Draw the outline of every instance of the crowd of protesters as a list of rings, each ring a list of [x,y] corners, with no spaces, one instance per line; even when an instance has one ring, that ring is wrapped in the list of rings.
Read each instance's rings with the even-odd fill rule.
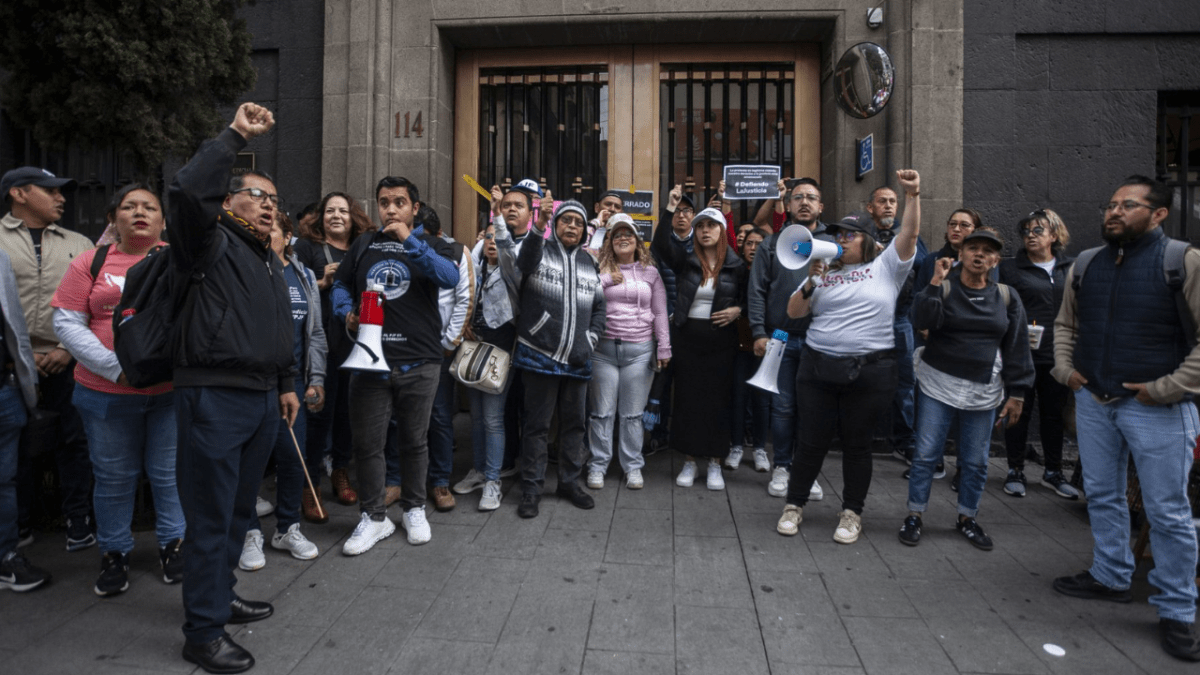
[[[7,213],[0,222],[0,314],[4,382],[0,389],[0,588],[29,592],[51,579],[19,551],[32,540],[32,428],[51,423],[61,432],[52,452],[62,487],[67,551],[99,547],[102,568],[93,592],[107,598],[128,590],[136,495],[143,472],[152,491],[162,580],[183,585],[185,658],[212,672],[241,672],[255,663],[223,627],[268,618],[273,606],[236,595],[234,567],[253,572],[266,566],[264,522],[274,512],[270,547],[307,561],[321,554],[301,528],[328,523],[321,477],[330,476],[332,500],[360,509],[340,552],[360,556],[397,530],[387,510],[397,503],[408,544],[423,545],[435,536],[425,509],[452,510],[463,496],[480,490],[479,511],[501,509],[504,479],[516,477],[518,516],[537,518],[549,463],[557,465],[556,497],[585,510],[615,473],[629,490],[664,489],[644,476],[646,456],[667,446],[679,454],[675,486],[690,489],[702,472],[708,490],[725,490],[725,477],[746,463],[762,474],[762,490],[781,500],[780,535],[799,534],[808,502],[825,498],[819,475],[829,450],[841,450],[840,510],[831,536],[852,545],[862,534],[879,439],[912,468],[900,544],[919,545],[933,480],[944,476],[946,447],[956,450],[957,532],[979,550],[995,547],[979,521],[994,430],[1000,429],[1008,450],[1003,494],[1026,497],[1030,417],[1037,406],[1043,486],[1065,500],[1086,497],[1096,543],[1092,569],[1054,581],[1055,590],[1072,597],[1128,602],[1132,568],[1125,466],[1135,461],[1157,563],[1151,575],[1165,650],[1181,659],[1200,660],[1194,624],[1197,545],[1186,489],[1199,424],[1191,396],[1200,391],[1200,253],[1169,241],[1159,226],[1170,212],[1171,192],[1155,180],[1133,175],[1102,208],[1104,246],[1073,259],[1067,226],[1054,210],[1037,210],[1015,224],[1017,251],[972,208],[957,208],[946,223],[944,245],[931,253],[922,241],[921,178],[909,168],[872,192],[862,211],[829,219],[821,186],[814,178],[785,179],[749,222],[737,224],[722,185],[704,205],[674,185],[650,237],[624,209],[620,191],[604,192],[591,209],[529,179],[494,188],[477,239],[465,246],[448,235],[412,180],[387,175],[372,194],[377,224],[351,194],[331,191],[295,222],[280,210],[275,180],[260,171],[230,175],[237,150],[275,125],[266,108],[244,103],[228,130],[203,145],[170,185],[168,211],[154,188],[139,183],[119,189],[107,210],[108,229],[97,244],[56,224],[75,182],[29,166],[6,172],[0,182]],[[114,348],[114,316],[128,276],[157,252],[190,276],[176,336],[173,380],[136,388]],[[470,409],[470,469],[454,485],[454,416],[462,393]],[[835,248],[835,257],[806,259],[788,244],[796,227]],[[1064,407],[1078,409],[1079,464],[1064,459]],[[275,503],[259,497],[269,462],[275,467]],[[774,382],[757,381],[767,353]]]

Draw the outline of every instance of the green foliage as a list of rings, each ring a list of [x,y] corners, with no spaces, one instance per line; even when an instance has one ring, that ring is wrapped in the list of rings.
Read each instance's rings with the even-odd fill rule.
[[[13,120],[31,130],[34,137],[43,146],[63,148],[72,143],[87,149],[111,145],[132,152],[141,168],[157,165],[168,154],[188,155],[223,124],[217,107],[229,105],[254,85],[255,74],[250,61],[250,34],[234,13],[244,0],[3,0],[0,4],[0,65],[9,75],[1,90],[4,104]]]

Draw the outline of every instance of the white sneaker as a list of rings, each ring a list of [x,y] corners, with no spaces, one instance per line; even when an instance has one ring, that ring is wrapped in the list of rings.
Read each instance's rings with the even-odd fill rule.
[[[809,495],[809,501],[821,501],[824,496],[823,490],[816,480],[814,480]]]
[[[628,489],[642,489],[644,486],[644,482],[641,470],[639,469],[633,469],[626,475],[626,485]]]
[[[693,461],[686,461],[676,479],[676,484],[681,487],[692,487],[695,477],[697,473],[697,464]]]
[[[263,543],[264,539],[260,530],[256,529],[251,529],[246,533],[244,543],[243,550],[239,559],[239,568],[246,571],[255,571],[265,567],[265,557],[263,551]]]
[[[385,516],[382,521],[373,521],[368,513],[362,513],[360,520],[353,533],[343,546],[343,554],[350,556],[359,555],[369,550],[378,542],[394,533],[395,529],[394,523]]]
[[[277,532],[272,536],[271,546],[276,549],[289,551],[294,558],[302,560],[308,560],[316,558],[319,552],[317,546],[309,540],[300,532],[299,523],[293,523],[284,534]]]
[[[725,484],[722,474],[722,470],[720,462],[715,459],[710,459],[708,466],[707,477],[707,487],[711,490],[724,490]]]
[[[597,470],[592,470],[588,472],[586,484],[588,488],[597,490],[604,488],[604,479],[605,475],[604,472]]]
[[[452,491],[457,494],[467,494],[477,489],[483,488],[486,481],[485,476],[472,468],[464,478],[452,487]]]
[[[786,536],[793,536],[797,534],[799,525],[802,521],[802,508],[796,505],[788,504],[785,508],[781,517],[777,524],[777,532]]]
[[[418,545],[426,543],[431,540],[431,528],[425,516],[425,509],[423,506],[414,508],[404,512],[402,519],[402,525],[406,531],[408,543],[412,545]]]
[[[275,508],[269,501],[259,496],[256,502],[256,511],[259,518],[262,518],[274,512]]]
[[[776,467],[768,485],[768,495],[775,497],[786,497],[790,475],[788,468],[784,467]]]
[[[846,508],[840,514],[839,524],[835,531],[833,538],[835,542],[846,544],[854,543],[858,539],[862,529],[861,516]]]
[[[333,459],[331,454],[323,454],[321,465],[324,472],[327,477],[332,477],[333,468],[332,463]]]
[[[754,462],[756,471],[764,473],[770,471],[770,460],[765,449],[766,448],[755,448],[753,452]]]
[[[734,446],[731,446],[730,451],[725,460],[725,466],[731,470],[736,470],[741,462],[743,455],[743,449],[739,444]]]
[[[477,510],[484,511],[491,511],[499,508],[501,501],[501,484],[498,479],[497,481],[486,481],[483,487],[483,493]]]

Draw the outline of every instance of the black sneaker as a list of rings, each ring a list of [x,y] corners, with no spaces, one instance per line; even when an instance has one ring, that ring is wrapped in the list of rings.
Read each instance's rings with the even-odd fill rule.
[[[1131,603],[1131,593],[1128,589],[1122,590],[1110,588],[1100,583],[1086,570],[1076,575],[1056,578],[1053,583],[1053,589],[1061,594],[1082,599],[1100,599],[1120,603]]]
[[[20,528],[18,532],[18,537],[17,548],[21,548],[29,545],[34,542],[34,533],[32,527],[27,527],[23,528]]]
[[[957,468],[952,480],[950,488],[954,492],[959,492],[961,475],[961,470]]]
[[[539,510],[540,495],[532,493],[523,493],[517,512],[518,516],[522,518],[533,518],[538,516]]]
[[[595,505],[594,498],[585,492],[575,482],[567,485],[560,484],[556,489],[556,496],[569,501],[578,508],[583,509],[592,509]]]
[[[97,541],[90,525],[91,520],[89,516],[84,516],[80,518],[67,519],[66,550],[70,552],[82,550],[90,547],[96,545]]]
[[[944,462],[938,462],[935,467],[933,475],[933,479],[940,479],[946,477],[946,472]]]
[[[181,549],[183,539],[175,539],[160,550],[160,562],[163,572],[163,581],[168,584],[172,584],[180,582],[183,576],[183,565]]]
[[[1084,495],[1083,484],[1083,478],[1081,469],[1077,466],[1072,475],[1069,481],[1069,485],[1074,488],[1080,495]]]
[[[127,554],[122,554],[117,551],[108,551],[102,559],[102,570],[94,588],[95,594],[104,598],[122,593],[129,588],[128,576],[129,558]]]
[[[906,464],[911,465],[912,449],[893,447],[892,454],[895,459],[905,462]]]
[[[50,581],[52,577],[50,573],[30,564],[28,560],[17,551],[11,551],[0,560],[0,588],[6,588],[16,592],[25,592],[30,591]]]
[[[1070,483],[1065,477],[1061,471],[1045,471],[1041,481],[1042,485],[1050,488],[1059,496],[1065,499],[1074,500],[1079,500],[1080,494]]]
[[[1162,638],[1163,649],[1172,656],[1179,659],[1189,661],[1200,661],[1200,638],[1198,638],[1193,624],[1169,619],[1160,619],[1159,627]]]
[[[912,468],[908,468],[903,471],[901,475],[903,479],[908,480],[910,479],[911,469]]]
[[[913,515],[909,515],[905,520],[898,534],[899,541],[904,544],[910,546],[918,546],[921,536],[922,520],[920,516]]]
[[[974,518],[959,519],[956,525],[959,532],[973,545],[981,550],[988,551],[992,550],[994,545],[990,537],[983,531]]]

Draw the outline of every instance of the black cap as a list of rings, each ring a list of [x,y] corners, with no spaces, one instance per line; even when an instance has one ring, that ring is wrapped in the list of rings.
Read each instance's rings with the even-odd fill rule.
[[[682,194],[679,205],[685,205],[690,208],[695,209],[695,205],[693,199],[686,194]]]
[[[29,185],[35,185],[45,188],[57,188],[71,190],[75,188],[77,182],[72,179],[57,177],[47,170],[30,166],[26,166],[7,171],[0,180],[0,196],[7,196],[11,188]]]
[[[875,237],[876,231],[873,218],[868,214],[864,212],[856,212],[842,218],[838,223],[831,224],[827,224],[827,230],[832,234],[839,230],[856,231],[870,236]]]
[[[983,229],[976,229],[963,239],[963,245],[973,240],[984,241],[992,243],[996,247],[997,251],[1002,251],[1004,247],[1004,242],[997,234],[989,230]]]

